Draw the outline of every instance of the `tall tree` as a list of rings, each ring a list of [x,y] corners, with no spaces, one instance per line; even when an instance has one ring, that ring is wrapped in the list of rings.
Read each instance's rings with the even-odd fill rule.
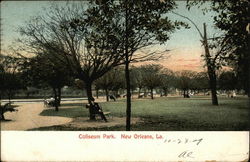
[[[23,87],[21,83],[20,74],[18,66],[19,58],[15,56],[12,56],[12,54],[6,55],[0,54],[0,98],[1,100],[2,96],[7,96],[9,100],[10,101],[12,97],[13,97],[17,90],[22,89]]]
[[[95,8],[90,12],[92,13],[99,9],[103,13],[100,17],[106,22],[100,27],[109,30],[111,29],[106,26],[112,26],[112,29],[116,30],[115,35],[120,41],[122,46],[121,48],[123,53],[121,55],[123,56],[125,64],[125,73],[127,94],[126,123],[126,130],[130,130],[131,112],[131,96],[130,73],[130,68],[129,66],[131,62],[136,61],[152,60],[159,59],[162,53],[160,55],[156,55],[157,51],[150,52],[138,51],[146,48],[147,47],[152,47],[153,45],[165,43],[169,38],[170,33],[181,26],[186,25],[181,22],[174,22],[168,19],[167,15],[165,14],[172,10],[177,6],[173,0],[168,1],[130,1],[126,0],[116,1],[107,0],[105,1],[93,1]]]
[[[249,28],[250,16],[249,18],[250,10],[250,2],[247,0],[238,0],[240,1],[230,0],[221,1],[219,0],[213,0],[209,2],[211,7],[205,8],[205,11],[211,11],[215,12],[214,17],[214,22],[215,26],[223,32],[223,35],[219,37],[219,41],[216,45],[225,46],[224,50],[219,54],[223,60],[227,63],[226,65],[232,66],[237,73],[241,81],[244,86],[244,89],[250,98],[250,66],[249,68],[250,61],[249,52],[250,42],[250,38]],[[206,2],[199,0],[197,1],[188,1],[188,6],[189,8],[194,5],[202,5]]]
[[[195,72],[186,70],[184,70],[177,73],[178,82],[177,80],[177,87],[181,89],[183,92],[183,96],[184,98],[188,98],[190,97],[189,95],[190,91],[189,93],[190,90],[193,86],[193,79],[195,75]]]
[[[63,86],[68,85],[72,82],[72,77],[69,71],[66,67],[56,60],[52,61],[52,60],[48,58],[50,54],[42,54],[35,57],[29,58],[22,64],[22,71],[24,78],[25,78],[33,83],[30,84],[36,87],[42,87],[47,86],[51,87],[54,95],[55,102],[54,107],[55,105],[55,110],[58,111],[59,109],[60,104],[61,100],[61,90]]]
[[[225,59],[229,65],[232,64],[240,79],[244,89],[250,98],[250,57],[249,53],[250,49],[250,35],[247,31],[247,26],[250,21],[250,2],[247,0],[234,1],[232,0],[227,0],[226,3],[221,3],[223,2],[217,0],[213,0],[211,6],[212,10],[218,13],[218,16],[215,16],[214,19],[215,25],[225,33],[223,40],[227,40],[228,49],[224,52],[227,53]]]
[[[141,57],[137,55],[138,50],[158,44],[165,43],[169,38],[170,33],[174,31],[176,27],[180,27],[180,26],[185,24],[181,22],[174,22],[168,19],[166,15],[169,11],[173,10],[176,6],[175,2],[171,0],[169,1],[134,1],[122,0],[121,3],[121,12],[125,13],[123,14],[125,18],[124,33],[125,42],[124,46],[125,48],[124,52],[125,56],[125,73],[127,93],[127,105],[126,112],[127,116],[126,123],[126,130],[130,131],[131,109],[131,103],[130,82],[129,67],[130,63],[133,59],[136,60],[141,61],[146,59],[150,60],[154,59],[159,58],[156,54],[156,52],[146,55],[148,57]],[[157,56],[153,58],[152,56]]]
[[[66,66],[76,78],[78,78],[83,81],[86,89],[89,103],[91,104],[92,92],[92,85],[94,81],[102,76],[114,67],[124,63],[124,57],[121,53],[121,49],[119,49],[121,42],[117,37],[112,23],[108,23],[115,17],[115,13],[105,12],[101,5],[97,6],[91,1],[91,3],[82,2],[87,5],[81,5],[81,3],[75,3],[61,7],[57,6],[52,6],[46,16],[39,16],[33,19],[25,26],[20,28],[20,31],[23,36],[23,40],[20,40],[26,47],[37,55],[41,55],[45,51],[51,55],[53,55],[51,61],[61,61],[61,64]],[[89,109],[90,119],[95,119],[92,109]]]
[[[131,80],[132,78],[131,86],[135,88],[135,87],[138,88],[138,98],[140,98],[141,91],[144,86],[145,86],[143,80],[143,76],[144,72],[142,68],[140,67],[142,66],[137,67],[133,66],[131,68]]]
[[[200,36],[202,45],[204,48],[204,55],[202,55],[204,58],[207,71],[209,78],[209,82],[212,100],[212,104],[214,105],[218,105],[217,90],[217,78],[216,73],[217,69],[221,67],[221,60],[222,55],[225,50],[227,43],[226,41],[222,41],[222,43],[218,46],[215,45],[211,43],[209,43],[210,37],[209,39],[207,35],[207,28],[206,23],[203,23],[203,32],[198,28],[197,24],[194,23],[194,21],[187,17],[183,15],[173,12],[175,14],[179,16],[188,20],[196,29]],[[213,40],[215,40],[215,38],[211,38]],[[212,50],[216,48],[216,50],[212,51]]]
[[[166,96],[167,96],[170,90],[170,88],[175,86],[176,77],[175,76],[173,71],[169,69],[165,68],[161,70],[163,71],[160,73],[163,73],[159,75],[161,75],[161,83],[160,87],[163,91],[163,95]]]
[[[153,90],[161,85],[162,85],[162,76],[161,71],[163,68],[163,66],[156,64],[150,64],[146,65],[143,65],[139,68],[141,68],[143,72],[142,79],[142,81],[145,87],[147,87],[150,91],[151,100],[152,99],[154,99],[153,94]]]

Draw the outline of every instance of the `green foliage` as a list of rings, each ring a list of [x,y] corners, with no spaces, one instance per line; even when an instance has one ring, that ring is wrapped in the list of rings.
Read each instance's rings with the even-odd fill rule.
[[[146,87],[151,90],[151,89],[155,89],[155,88],[160,86],[162,83],[161,71],[163,68],[163,66],[158,64],[150,64],[146,65],[142,65],[140,68],[143,73],[142,74],[142,82],[144,85]]]
[[[181,89],[182,90],[186,91],[189,90],[193,88],[193,80],[195,76],[196,73],[194,71],[184,70],[179,72],[178,71],[177,78],[177,87]]]
[[[62,88],[63,86],[72,84],[72,77],[68,69],[62,64],[56,60],[52,60],[48,57],[42,54],[35,57],[26,60],[22,65],[22,71],[23,69],[22,75],[24,79],[28,82],[29,82],[29,86],[41,87],[45,87],[48,86],[54,88]]]
[[[7,97],[10,99],[14,96],[17,91],[18,90],[23,88],[22,82],[21,80],[20,73],[18,69],[18,58],[12,56],[8,56],[0,54],[0,100],[2,96],[3,97]]]
[[[121,67],[117,67],[108,72],[103,76],[95,81],[94,85],[100,89],[106,90],[105,89],[113,91],[118,91],[119,89],[123,89],[125,88],[124,71]]]
[[[139,67],[132,66],[131,69],[130,73],[131,79],[131,87],[132,85],[133,89],[138,88],[140,89],[144,87],[143,77],[143,73],[144,73],[143,69]]]
[[[209,89],[209,79],[206,72],[200,72],[196,73],[193,79],[193,84],[192,89],[195,90],[205,90]]]
[[[161,77],[161,83],[160,87],[163,91],[163,92],[166,97],[171,88],[175,87],[176,86],[175,82],[176,84],[176,75],[175,77],[174,72],[169,69],[165,68],[163,70],[162,68]]]
[[[237,79],[235,73],[232,71],[223,71],[220,75],[218,79],[219,87],[219,89],[224,90],[235,90],[237,87]]]

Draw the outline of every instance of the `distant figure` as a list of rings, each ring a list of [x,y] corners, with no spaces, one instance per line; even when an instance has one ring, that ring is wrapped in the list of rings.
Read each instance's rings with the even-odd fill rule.
[[[46,107],[51,106],[55,106],[55,100],[52,96],[51,98],[47,99],[44,100],[44,106]]]
[[[231,93],[231,98],[237,97],[236,96],[236,92],[233,90]]]
[[[138,96],[138,98],[143,98],[144,97],[144,93],[140,93]]]
[[[108,96],[111,97],[109,98],[113,100],[116,101],[116,97],[113,95]]]
[[[100,107],[98,103],[94,102],[96,100],[93,98],[91,98],[91,104],[90,105],[88,104],[87,103],[86,108],[91,108],[94,114],[99,114],[101,116],[102,120],[105,120],[103,121],[107,122],[107,120],[103,112],[101,107]]]

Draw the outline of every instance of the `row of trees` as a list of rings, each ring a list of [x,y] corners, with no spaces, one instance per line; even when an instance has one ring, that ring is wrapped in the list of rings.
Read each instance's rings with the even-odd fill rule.
[[[131,80],[131,92],[136,91],[138,95],[138,98],[142,97],[142,92],[145,96],[149,90],[149,92],[151,97],[153,100],[154,96],[153,90],[157,90],[157,92],[163,96],[167,96],[170,91],[180,90],[182,94],[185,98],[189,96],[190,91],[198,93],[202,92],[206,94],[210,90],[209,83],[209,78],[206,72],[199,72],[191,71],[187,70],[174,72],[158,64],[146,64],[148,65],[136,66],[138,67],[132,66],[130,72]],[[98,98],[99,90],[104,90],[106,95],[107,101],[109,101],[109,95],[120,96],[124,92],[125,86],[125,81],[123,68],[119,67],[112,70],[94,82],[94,85]],[[241,83],[237,80],[235,72],[226,70],[228,71],[221,71],[218,75],[218,90],[223,90],[227,91],[234,90],[239,90],[243,87],[238,83]]]
[[[65,85],[72,86],[76,86],[79,88],[84,88],[85,86],[84,82],[78,80],[74,80],[71,74],[67,73],[67,69],[60,68],[41,58],[34,57],[24,61],[10,57],[3,57],[4,63],[1,65],[7,65],[6,62],[8,59],[8,66],[12,68],[12,73],[8,72],[2,68],[1,73],[1,94],[7,94],[9,99],[13,96],[17,90],[21,89],[24,90],[30,87],[42,88],[49,87],[53,90],[53,92],[57,103],[55,109],[57,112],[61,99],[61,90]],[[206,72],[182,71],[174,72],[158,64],[146,64],[148,65],[136,66],[132,66],[130,71],[131,81],[131,92],[136,91],[138,95],[138,98],[143,97],[141,91],[145,96],[149,92],[152,99],[155,97],[153,91],[155,90],[163,96],[167,96],[169,92],[177,89],[181,90],[184,97],[189,97],[189,91],[204,92],[208,92],[209,86],[209,81]],[[96,92],[96,97],[98,98],[100,89],[104,91],[108,102],[110,95],[119,96],[124,95],[124,90],[126,89],[126,85],[124,75],[124,68],[121,66],[111,70],[94,82],[94,88]],[[238,83],[235,73],[232,71],[224,71],[219,75],[218,84],[218,89],[223,90],[233,90],[242,88]],[[11,67],[10,61],[19,63],[19,72],[15,72],[13,62]]]

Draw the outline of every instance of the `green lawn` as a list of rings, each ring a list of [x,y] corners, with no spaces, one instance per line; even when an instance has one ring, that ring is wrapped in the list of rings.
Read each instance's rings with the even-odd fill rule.
[[[137,131],[179,131],[188,130],[193,131],[200,130],[204,131],[209,130],[226,130],[230,131],[237,130],[250,130],[250,111],[249,102],[246,97],[233,98],[219,97],[219,106],[212,106],[210,98],[206,97],[194,97],[185,99],[180,97],[164,97],[162,98],[157,98],[153,100],[149,99],[135,100],[132,103],[132,117],[140,117],[143,122],[132,126],[132,130]],[[88,116],[88,112],[84,105],[73,105],[66,105],[69,106],[75,106],[75,108],[62,109],[56,112],[52,109],[44,110],[40,115],[58,116],[71,117]],[[126,104],[125,100],[119,100],[115,102],[100,103],[105,111],[111,111],[113,116],[121,117],[125,117],[126,108]],[[51,127],[47,127],[36,129],[37,130],[72,130],[64,126],[53,126]],[[87,130],[125,130],[125,127],[112,127],[105,129],[106,128],[98,129],[95,128]]]

